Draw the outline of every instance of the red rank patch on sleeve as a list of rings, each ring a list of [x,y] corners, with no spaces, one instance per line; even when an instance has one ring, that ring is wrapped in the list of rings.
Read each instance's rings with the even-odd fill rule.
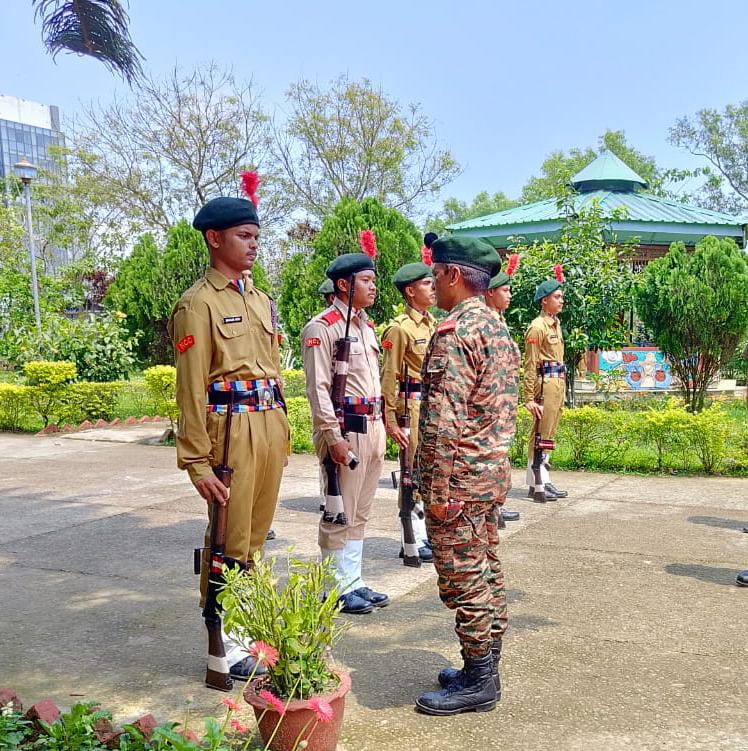
[[[393,347],[393,342],[389,340],[383,340],[382,343],[382,347],[385,349],[392,349]]]
[[[277,337],[277,341],[279,346],[282,344],[283,336],[280,334],[278,334]]]
[[[305,339],[305,344],[307,347],[320,346],[321,344],[321,339],[317,337],[310,337]]]
[[[538,339],[535,337],[529,337],[526,339],[526,343],[529,344],[538,344]]]
[[[191,347],[195,344],[195,339],[193,335],[187,335],[179,341],[176,345],[177,350],[181,353],[185,352]]]

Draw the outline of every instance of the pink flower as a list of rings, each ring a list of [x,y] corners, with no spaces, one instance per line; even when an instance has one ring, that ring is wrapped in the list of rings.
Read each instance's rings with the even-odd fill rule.
[[[260,698],[267,702],[270,708],[271,708],[282,716],[285,715],[286,707],[283,701],[268,690],[263,690],[258,693]]]
[[[199,743],[200,739],[197,734],[190,730],[182,730],[180,733],[185,740],[195,743]]]
[[[313,698],[309,700],[309,706],[315,713],[319,721],[326,723],[332,721],[334,714],[331,705],[323,699],[319,698]]]
[[[260,664],[267,668],[273,668],[277,663],[279,655],[278,650],[271,646],[261,641],[257,641],[252,644],[248,651],[251,656]]]
[[[240,709],[240,705],[235,699],[228,697],[230,698],[224,698],[222,701],[223,704],[233,711],[237,711]]]
[[[243,734],[248,732],[249,728],[237,719],[233,717],[230,722],[231,728],[237,732]]]

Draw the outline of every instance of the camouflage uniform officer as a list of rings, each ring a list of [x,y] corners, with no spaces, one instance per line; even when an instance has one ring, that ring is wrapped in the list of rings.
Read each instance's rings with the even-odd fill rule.
[[[421,395],[421,370],[428,343],[433,333],[435,322],[428,309],[435,303],[435,293],[431,268],[423,262],[407,264],[396,271],[392,280],[406,302],[405,312],[399,315],[388,325],[382,336],[383,361],[381,375],[385,425],[387,433],[402,449],[410,448],[411,470],[418,439],[418,424]],[[414,532],[419,549],[418,554],[422,561],[432,562],[433,556],[427,537],[422,508],[418,508],[411,513]],[[405,378],[406,367],[408,383],[408,406],[411,423],[409,439],[398,424],[397,417],[404,414]],[[405,554],[401,546],[400,558]]]
[[[227,504],[229,492],[213,473],[213,467],[222,461],[228,392],[234,392],[229,463],[233,470],[225,543],[226,557],[243,567],[263,545],[275,511],[282,473],[287,457],[289,429],[282,398],[277,323],[274,302],[263,292],[254,287],[241,273],[253,265],[257,255],[260,224],[254,204],[245,199],[224,197],[211,200],[201,208],[192,225],[203,233],[210,255],[210,266],[203,277],[181,296],[169,321],[169,333],[175,345],[177,374],[176,399],[181,412],[176,442],[178,467],[186,470],[197,490],[208,503]],[[226,657],[232,677],[246,680],[254,665],[241,644],[225,636]],[[201,595],[204,603],[208,576],[207,555],[202,558]],[[206,536],[206,547],[210,540],[210,524]]]
[[[442,691],[425,693],[416,700],[417,709],[428,714],[445,715],[493,709],[499,696],[498,661],[501,646],[498,615],[506,608],[501,589],[494,580],[495,567],[491,560],[497,554],[499,502],[509,481],[508,451],[515,430],[519,357],[498,314],[487,307],[483,297],[491,276],[500,269],[500,258],[491,245],[476,238],[447,237],[436,241],[432,247],[437,306],[450,313],[436,328],[423,364],[423,397],[420,416],[420,440],[416,457],[415,481],[426,511],[427,526],[432,544],[440,597],[447,607],[456,611],[456,629],[465,663]]]
[[[511,302],[512,297],[511,286],[511,277],[509,273],[502,271],[492,277],[485,295],[485,300],[488,307],[494,310],[498,313],[508,330],[508,326],[504,317],[504,313],[508,308]],[[520,512],[507,510],[503,506],[505,498],[501,501],[502,504],[500,512],[500,528],[505,527],[504,521],[516,521],[520,519]],[[508,486],[507,491],[511,488],[511,478]],[[517,356],[519,356],[519,351],[517,348]],[[517,255],[512,258],[518,259]]]
[[[537,287],[534,300],[540,302],[541,312],[531,323],[525,335],[524,375],[523,392],[525,405],[535,420],[540,420],[541,439],[549,440],[554,438],[562,414],[565,392],[564,342],[558,314],[562,311],[564,299],[561,281],[554,279],[544,281]],[[556,488],[550,481],[548,457],[545,453],[540,466],[540,474],[546,500],[555,500],[568,496],[567,492]],[[535,480],[532,465],[534,453],[534,431],[531,430],[529,439],[527,480],[529,488],[528,497],[535,497]],[[543,385],[544,406],[537,403]]]
[[[340,255],[331,263],[326,273],[336,287],[336,297],[332,305],[308,322],[302,333],[302,351],[306,381],[306,389],[312,412],[314,447],[322,465],[328,453],[337,465],[338,477],[347,524],[336,523],[320,517],[318,539],[322,555],[334,559],[336,581],[340,589],[343,613],[364,614],[390,603],[387,595],[375,592],[364,584],[361,573],[365,530],[384,461],[385,433],[381,417],[381,391],[379,373],[379,345],[374,328],[364,309],[374,303],[376,295],[375,270],[371,258],[362,253]],[[350,334],[354,339],[351,345],[345,400],[346,413],[365,417],[366,433],[350,433],[343,438],[331,399],[335,342],[344,337],[350,293],[353,297]],[[350,450],[358,457],[359,463],[353,470],[348,466]],[[355,273],[354,290],[349,290],[350,278]]]

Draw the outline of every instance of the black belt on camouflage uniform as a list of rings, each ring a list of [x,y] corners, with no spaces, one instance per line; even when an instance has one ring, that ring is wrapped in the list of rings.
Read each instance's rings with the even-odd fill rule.
[[[541,361],[538,367],[538,373],[549,378],[560,378],[565,377],[566,371],[566,367],[564,363],[555,361],[545,360],[547,361]]]
[[[344,413],[353,415],[366,416],[371,421],[382,419],[382,397],[345,397],[344,402]]]
[[[207,395],[207,411],[226,414],[228,404],[233,403],[232,413],[267,411],[284,407],[280,395],[280,390],[277,383],[274,379],[257,379],[255,380],[220,381],[209,385]]]
[[[411,400],[421,400],[422,397],[421,392],[421,382],[409,377],[407,382],[409,398]],[[405,398],[405,389],[406,385],[405,381],[400,381],[399,386],[399,393],[398,398]]]

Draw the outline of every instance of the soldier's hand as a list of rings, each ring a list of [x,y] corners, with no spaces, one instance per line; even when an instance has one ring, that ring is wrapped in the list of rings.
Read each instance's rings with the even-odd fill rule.
[[[408,448],[409,442],[409,438],[403,429],[400,426],[396,425],[387,425],[386,430],[387,434],[397,443],[400,448],[404,450]]]
[[[532,415],[534,419],[538,420],[542,419],[543,410],[543,406],[534,401],[530,401],[525,404],[525,406]]]
[[[336,464],[344,465],[348,466],[349,459],[348,454],[350,450],[350,443],[344,439],[339,442],[329,447],[329,452],[331,457]]]
[[[220,505],[226,505],[229,497],[229,490],[215,475],[209,475],[193,483],[201,496],[209,503],[217,503]]]

